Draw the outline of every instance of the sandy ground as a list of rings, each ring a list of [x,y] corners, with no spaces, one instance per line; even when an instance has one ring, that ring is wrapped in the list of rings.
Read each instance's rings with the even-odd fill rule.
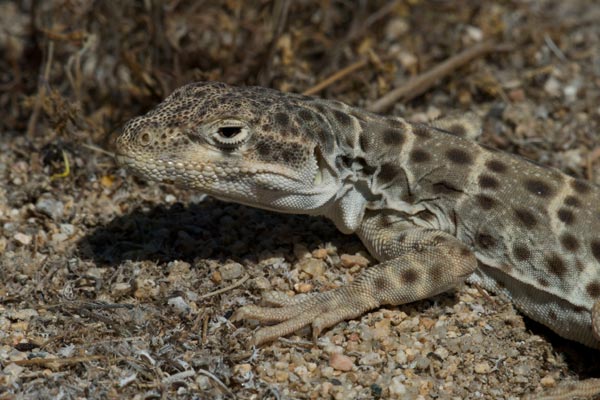
[[[53,0],[41,2],[24,1],[0,2],[0,323],[0,399],[20,398],[343,399],[514,399],[570,381],[600,376],[600,353],[560,338],[519,314],[508,301],[469,286],[413,304],[379,309],[328,330],[313,344],[307,330],[253,350],[246,346],[257,323],[231,323],[228,319],[240,305],[258,303],[265,289],[291,294],[327,290],[345,283],[373,262],[357,239],[337,232],[331,223],[318,218],[278,215],[216,200],[132,177],[98,148],[108,149],[123,122],[148,110],[179,85],[196,80],[219,80],[234,84],[258,84],[296,93],[310,89],[335,74],[342,74],[316,95],[366,107],[447,59],[488,39],[495,43],[494,49],[433,82],[424,93],[401,99],[385,112],[425,122],[452,112],[475,111],[484,121],[483,143],[554,166],[570,174],[600,183],[600,5],[592,1],[447,2],[443,1],[174,1],[118,2]]]

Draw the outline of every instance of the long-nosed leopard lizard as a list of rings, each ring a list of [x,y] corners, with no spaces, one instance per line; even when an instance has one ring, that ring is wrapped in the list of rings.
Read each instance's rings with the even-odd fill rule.
[[[314,335],[343,320],[353,318],[382,305],[396,305],[423,299],[455,287],[465,280],[510,298],[520,311],[566,338],[600,350],[600,187],[515,156],[491,149],[463,137],[474,129],[469,121],[453,120],[431,125],[409,123],[402,118],[377,115],[337,102],[256,87],[233,87],[220,83],[197,83],[181,87],[147,115],[130,120],[117,140],[118,161],[143,177],[193,188],[222,199],[274,211],[326,216],[344,233],[356,233],[379,264],[371,267],[349,285],[274,307],[245,306],[236,312],[235,319],[249,318],[279,323],[259,329],[254,338],[256,345],[312,325]],[[587,395],[598,389],[599,382],[592,382]]]

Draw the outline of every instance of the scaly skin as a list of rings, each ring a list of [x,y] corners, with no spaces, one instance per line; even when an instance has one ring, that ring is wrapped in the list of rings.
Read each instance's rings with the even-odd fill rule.
[[[511,155],[487,148],[469,139],[477,134],[477,125],[472,118],[451,118],[428,125],[410,123],[401,118],[380,116],[336,102],[255,87],[232,87],[219,83],[195,83],[178,89],[154,110],[129,122],[117,142],[118,161],[136,173],[151,180],[166,181],[207,193],[217,198],[279,212],[326,216],[344,233],[356,233],[379,263],[366,271],[350,285],[275,307],[244,306],[233,318],[280,322],[259,330],[255,337],[256,345],[286,335],[306,325],[312,325],[314,335],[335,324],[385,304],[401,304],[426,298],[447,290],[466,280],[511,299],[520,311],[564,337],[600,349],[600,187]]]

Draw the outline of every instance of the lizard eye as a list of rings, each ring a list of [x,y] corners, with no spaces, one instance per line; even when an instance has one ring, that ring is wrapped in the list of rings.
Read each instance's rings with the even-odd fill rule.
[[[215,127],[212,134],[212,138],[216,144],[222,146],[230,148],[235,147],[246,141],[249,136],[249,132],[247,127],[233,121],[227,121],[226,123]]]

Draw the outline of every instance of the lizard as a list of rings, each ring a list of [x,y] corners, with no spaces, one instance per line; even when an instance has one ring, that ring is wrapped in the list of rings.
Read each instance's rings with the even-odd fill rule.
[[[179,88],[147,114],[128,121],[116,141],[117,162],[144,178],[189,187],[223,200],[278,212],[325,216],[344,234],[356,234],[378,263],[366,269],[351,283],[326,292],[275,300],[272,307],[248,305],[237,310],[232,320],[253,319],[277,324],[259,328],[253,340],[257,346],[310,325],[315,339],[325,329],[384,305],[398,305],[423,299],[452,289],[466,281],[510,299],[519,311],[563,337],[600,350],[600,188],[589,182],[481,144],[468,138],[481,128],[472,118],[453,118],[428,124],[410,122],[402,117],[377,115],[339,102],[258,87],[236,87],[218,82],[197,82]]]

